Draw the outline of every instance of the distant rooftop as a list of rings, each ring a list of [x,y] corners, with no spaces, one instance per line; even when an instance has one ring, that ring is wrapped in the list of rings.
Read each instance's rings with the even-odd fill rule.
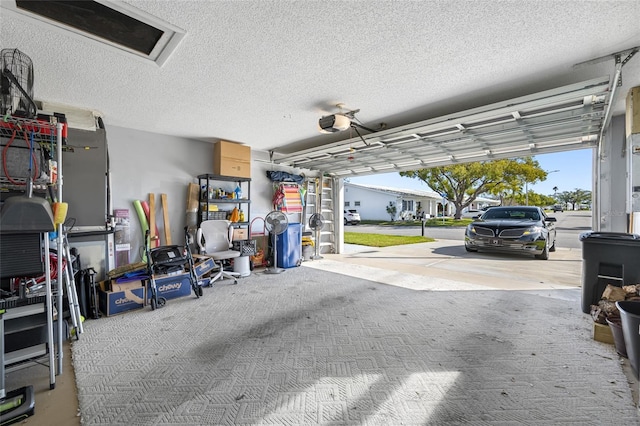
[[[399,195],[406,195],[414,197],[434,198],[439,200],[443,197],[438,192],[432,191],[424,191],[420,190],[399,188],[376,185],[346,182],[345,185],[361,187]],[[500,201],[495,199],[484,197],[476,197],[475,203],[476,202],[493,204]]]
[[[409,195],[417,197],[435,198],[440,199],[442,198],[440,194],[434,191],[426,191],[410,189],[398,188],[382,186],[378,185],[362,184],[351,183],[345,183],[345,185],[355,186],[372,189],[380,191],[392,193],[400,195]]]

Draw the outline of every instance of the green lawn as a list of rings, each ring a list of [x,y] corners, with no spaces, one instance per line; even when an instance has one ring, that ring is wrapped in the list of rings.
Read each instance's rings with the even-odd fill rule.
[[[383,247],[401,245],[430,242],[436,241],[432,238],[420,236],[404,236],[366,233],[346,232],[344,234],[344,243],[349,244],[353,244],[376,247]]]

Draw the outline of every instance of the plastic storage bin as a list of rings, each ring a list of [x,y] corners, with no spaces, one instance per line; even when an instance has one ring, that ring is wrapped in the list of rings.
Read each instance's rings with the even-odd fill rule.
[[[632,301],[620,301],[615,303],[620,312],[621,322],[623,334],[627,356],[634,371],[637,379],[640,378],[640,307],[640,302]]]
[[[282,234],[278,235],[276,240],[277,254],[277,267],[284,268],[288,268],[300,266],[302,259],[302,224],[298,223],[289,223],[287,229]]]
[[[620,286],[640,283],[640,235],[623,233],[603,232],[587,232],[578,236],[582,243],[582,300],[581,306],[584,313],[589,313],[591,305],[598,303],[607,285]]]

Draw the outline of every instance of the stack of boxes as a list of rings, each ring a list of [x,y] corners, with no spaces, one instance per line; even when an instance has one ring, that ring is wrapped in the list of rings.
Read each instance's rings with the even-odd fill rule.
[[[98,294],[100,311],[106,316],[110,316],[133,310],[141,309],[150,303],[151,293],[149,285],[150,281],[146,278],[143,279],[123,281],[115,280],[100,281]],[[166,299],[172,299],[187,296],[191,293],[191,285],[188,272],[179,272],[173,274],[158,276],[155,279],[158,297],[163,297]]]

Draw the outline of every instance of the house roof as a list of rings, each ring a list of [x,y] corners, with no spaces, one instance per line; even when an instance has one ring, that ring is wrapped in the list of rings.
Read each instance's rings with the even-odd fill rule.
[[[397,188],[375,185],[351,183],[344,183],[345,187],[348,186],[353,186],[387,193],[392,194],[398,196],[407,196],[419,198],[431,198],[441,200],[442,196],[438,193],[434,191],[424,191],[418,190]]]
[[[485,203],[491,205],[496,206],[500,204],[500,200],[490,198],[482,197],[476,197],[475,202],[478,203]]]
[[[344,186],[353,186],[388,193],[399,196],[405,196],[419,198],[431,198],[439,201],[442,200],[442,196],[438,192],[432,191],[424,191],[418,190],[389,187],[377,185],[372,185],[366,184],[345,182]],[[484,197],[476,197],[475,202],[484,203],[495,205],[501,201],[495,199]]]

